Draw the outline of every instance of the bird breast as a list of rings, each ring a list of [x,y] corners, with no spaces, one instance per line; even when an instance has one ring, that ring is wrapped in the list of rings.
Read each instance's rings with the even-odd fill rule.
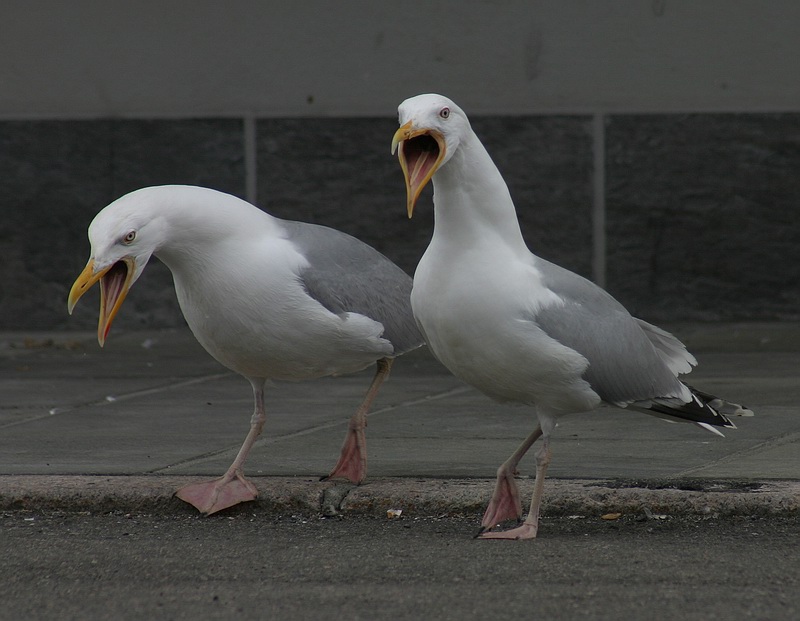
[[[556,413],[590,410],[599,404],[600,398],[581,377],[589,365],[584,356],[549,337],[535,322],[536,311],[543,306],[562,303],[556,295],[542,286],[540,276],[532,263],[510,260],[499,270],[488,261],[467,264],[461,261],[456,269],[428,269],[432,266],[442,268],[442,262],[422,260],[416,274],[411,299],[414,315],[433,354],[455,375],[497,400],[535,404]]]
[[[290,380],[308,379],[360,370],[393,351],[390,343],[381,337],[383,325],[359,314],[333,314],[307,295],[297,275],[299,263],[290,251],[278,252],[273,248],[265,253],[248,252],[249,263],[233,260],[227,252],[224,260],[210,260],[192,265],[171,266],[178,300],[188,325],[201,345],[223,365],[247,377]]]

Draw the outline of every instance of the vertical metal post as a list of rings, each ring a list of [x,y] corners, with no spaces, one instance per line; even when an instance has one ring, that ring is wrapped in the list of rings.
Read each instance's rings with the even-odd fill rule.
[[[607,251],[606,240],[605,165],[605,117],[603,113],[598,112],[593,115],[592,124],[593,154],[593,195],[592,218],[592,273],[594,282],[598,285],[605,288],[606,284],[606,255]]]
[[[256,119],[251,115],[246,115],[243,119],[243,137],[245,177],[245,197],[247,201],[253,204],[257,204],[257,156],[256,133]]]

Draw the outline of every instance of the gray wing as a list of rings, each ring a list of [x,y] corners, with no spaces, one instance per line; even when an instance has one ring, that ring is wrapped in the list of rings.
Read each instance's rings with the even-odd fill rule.
[[[670,398],[685,394],[685,388],[676,378],[676,373],[689,371],[694,360],[679,341],[659,328],[633,318],[621,304],[600,287],[580,276],[537,257],[536,267],[542,272],[544,284],[565,300],[565,306],[552,306],[538,311],[535,321],[552,338],[582,354],[590,362],[584,378],[605,402],[620,405],[660,398]]]
[[[396,356],[421,346],[424,342],[414,320],[410,304],[412,280],[404,271],[372,247],[345,233],[323,226],[307,223],[282,220],[288,238],[306,258],[310,265],[300,275],[307,293],[330,311],[337,314],[349,312],[359,313],[383,324],[384,328],[383,337],[391,342]]]

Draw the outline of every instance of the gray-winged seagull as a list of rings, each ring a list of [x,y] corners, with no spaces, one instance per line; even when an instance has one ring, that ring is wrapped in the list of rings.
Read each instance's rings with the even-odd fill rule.
[[[550,437],[558,418],[565,414],[593,410],[603,402],[673,420],[693,422],[718,434],[715,427],[733,427],[729,415],[753,415],[749,410],[690,388],[676,377],[690,371],[696,360],[674,336],[632,316],[610,294],[586,279],[531,254],[523,239],[512,200],[503,178],[473,130],[463,110],[442,95],[428,94],[407,99],[398,107],[400,127],[393,137],[392,152],[396,149],[406,182],[409,218],[423,187],[433,179],[435,224],[432,239],[417,268],[410,300],[414,316],[432,352],[451,372],[496,400],[533,405],[539,425],[498,470],[495,490],[483,518],[480,538],[528,539],[536,536],[545,473],[551,458]],[[541,435],[542,444],[536,455],[536,478],[530,510],[523,524],[509,531],[491,531],[503,520],[521,517],[521,505],[514,476],[519,460]]]
[[[350,420],[340,458],[330,475],[361,483],[366,473],[366,448],[364,432],[367,411],[390,370],[394,358],[423,344],[409,307],[411,278],[378,251],[350,236],[327,227],[277,219],[239,198],[206,188],[176,185],[144,188],[121,197],[98,213],[89,227],[91,258],[69,293],[68,309],[71,313],[79,298],[95,283],[100,281],[101,303],[97,337],[102,347],[114,318],[132,285],[141,275],[150,257],[156,255],[172,272],[177,297],[185,319],[200,344],[222,364],[247,378],[252,385],[255,406],[249,433],[229,470],[219,479],[183,487],[175,494],[207,515],[258,496],[255,486],[243,476],[242,466],[265,421],[264,390],[265,380],[301,380],[358,371],[377,362],[377,372],[363,401]]]

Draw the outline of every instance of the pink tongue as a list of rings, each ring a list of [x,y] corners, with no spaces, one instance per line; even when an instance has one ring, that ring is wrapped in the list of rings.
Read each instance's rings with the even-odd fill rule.
[[[124,264],[117,262],[101,279],[101,290],[104,309],[108,312],[112,309],[120,294],[127,274],[127,270]]]
[[[430,161],[432,153],[428,151],[420,151],[413,163],[413,167],[410,175],[412,183],[412,186],[416,188],[423,180],[430,167]]]

